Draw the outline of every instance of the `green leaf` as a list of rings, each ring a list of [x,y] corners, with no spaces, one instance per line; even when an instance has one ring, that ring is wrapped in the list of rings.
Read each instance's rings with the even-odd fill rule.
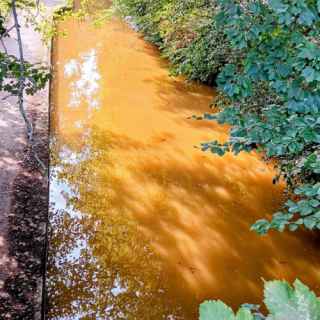
[[[273,281],[265,282],[265,302],[269,312],[268,316],[266,317],[259,312],[259,306],[248,304],[242,305],[235,317],[232,310],[221,301],[207,301],[200,306],[200,320],[320,320],[320,299],[305,285],[301,281],[297,280],[294,282],[293,289],[286,281]]]
[[[200,307],[200,320],[235,320],[235,317],[233,312],[231,308],[226,305],[221,301],[217,300],[219,301],[207,301],[201,304]]]
[[[316,70],[309,66],[307,67],[302,71],[302,75],[305,79],[307,82],[311,82],[315,80],[317,75],[316,74]]]
[[[284,281],[270,281],[265,284],[264,294],[265,298],[264,301],[267,307],[271,314],[276,314],[282,311],[284,305],[289,304],[291,299],[293,295],[293,289]]]
[[[310,291],[308,287],[303,284],[300,280],[296,280],[294,283],[295,292],[294,293],[294,301],[300,316],[299,318],[294,318],[297,320],[308,320],[306,319],[315,320],[319,320],[320,318],[320,301],[312,291]]]
[[[288,5],[284,4],[283,1],[279,0],[269,0],[269,3],[273,10],[274,10],[278,13],[283,13],[287,11],[288,7]]]
[[[312,11],[307,9],[305,9],[301,14],[298,20],[301,24],[305,25],[310,26],[312,25],[316,18],[316,17]]]
[[[304,224],[307,229],[312,230],[314,229],[318,222],[318,219],[315,218],[311,216],[311,217],[304,218],[303,221]]]
[[[254,316],[252,314],[249,309],[245,308],[240,308],[235,318],[235,320],[254,320]]]
[[[289,226],[289,230],[293,232],[294,231],[296,231],[299,227],[299,225],[297,224],[290,224]]]

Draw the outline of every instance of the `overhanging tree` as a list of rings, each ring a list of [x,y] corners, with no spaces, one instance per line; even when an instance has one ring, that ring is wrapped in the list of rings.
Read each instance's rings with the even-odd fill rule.
[[[320,62],[320,0],[289,0],[249,1],[219,0],[220,12],[216,18],[217,23],[228,38],[233,48],[239,51],[239,59],[234,63],[225,66],[218,79],[219,89],[228,101],[217,115],[206,115],[206,119],[213,119],[232,125],[230,140],[223,145],[216,141],[202,144],[203,149],[222,155],[229,150],[237,154],[242,151],[260,150],[265,152],[266,158],[278,160],[280,173],[288,183],[289,191],[293,191],[293,199],[286,202],[284,210],[275,214],[271,221],[259,220],[252,228],[263,235],[270,229],[284,230],[287,225],[292,232],[302,225],[309,229],[320,229]]]

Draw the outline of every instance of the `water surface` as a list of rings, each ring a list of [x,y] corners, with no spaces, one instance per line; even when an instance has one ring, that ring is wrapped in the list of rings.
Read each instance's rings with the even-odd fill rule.
[[[159,57],[159,52],[123,23],[113,19],[99,30],[88,24],[70,20],[60,24],[60,29],[67,31],[67,36],[58,38],[54,45],[54,75],[52,99],[52,157],[50,194],[51,204],[51,228],[48,277],[49,319],[61,320],[70,319],[171,319],[197,319],[198,304],[205,299],[221,299],[235,307],[244,302],[261,302],[263,279],[282,278],[292,280],[298,277],[316,289],[319,282],[320,255],[316,237],[302,233],[272,233],[264,238],[249,231],[250,225],[257,219],[278,209],[282,203],[283,185],[272,185],[274,170],[254,155],[242,154],[238,156],[228,155],[222,158],[202,152],[193,146],[211,139],[226,140],[229,129],[211,122],[190,120],[191,115],[207,112],[214,93],[212,89],[169,76],[167,63]]]

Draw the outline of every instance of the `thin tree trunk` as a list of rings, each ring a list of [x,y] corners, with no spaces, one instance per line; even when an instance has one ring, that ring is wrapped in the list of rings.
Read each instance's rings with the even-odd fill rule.
[[[46,171],[46,167],[39,157],[34,149],[33,140],[34,133],[33,126],[27,115],[24,106],[24,102],[25,80],[25,62],[23,49],[23,45],[17,10],[16,4],[16,0],[12,0],[11,5],[12,3],[12,10],[14,21],[14,25],[16,30],[18,46],[19,53],[20,71],[19,83],[18,100],[18,107],[26,125],[27,131],[28,140],[29,142],[35,158],[43,170]]]

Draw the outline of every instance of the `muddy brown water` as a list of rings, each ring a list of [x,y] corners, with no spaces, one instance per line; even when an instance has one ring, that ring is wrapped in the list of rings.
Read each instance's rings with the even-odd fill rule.
[[[69,319],[198,319],[198,303],[206,299],[221,299],[235,307],[244,302],[261,303],[263,280],[278,278],[292,281],[298,277],[319,292],[320,268],[320,255],[317,236],[307,233],[271,233],[263,238],[248,230],[254,221],[278,209],[284,201],[282,197],[283,184],[272,185],[274,170],[253,154],[227,155],[221,158],[195,148],[200,142],[214,139],[225,140],[229,129],[212,122],[191,120],[190,116],[208,111],[214,92],[210,88],[168,76],[168,64],[159,57],[159,52],[123,23],[117,20],[110,21],[99,30],[88,23],[67,20],[59,28],[67,31],[67,36],[60,36],[54,43],[54,73],[52,103],[50,212],[51,228],[47,285],[49,306],[48,319],[62,320]]]

